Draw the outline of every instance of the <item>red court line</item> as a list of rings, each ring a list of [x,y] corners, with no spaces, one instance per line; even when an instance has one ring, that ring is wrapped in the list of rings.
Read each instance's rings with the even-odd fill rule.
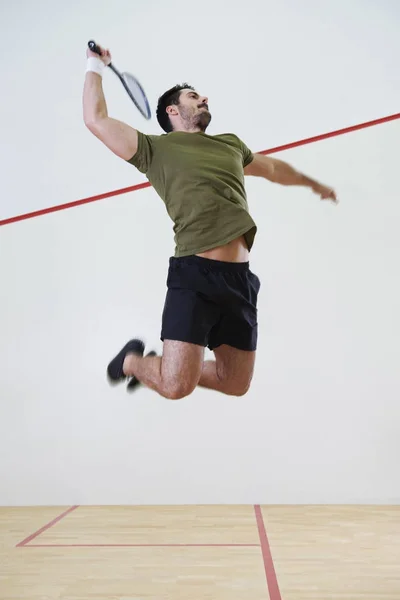
[[[107,198],[142,189],[151,185],[148,182],[113,191],[71,202],[39,210],[13,217],[0,221],[0,226],[5,225],[19,221],[28,219],[54,212],[60,211]]]
[[[67,203],[8,218],[0,221],[0,226],[9,224],[20,221],[71,208],[85,204],[130,192],[136,191],[150,186],[149,181],[141,184],[136,185],[90,197]],[[300,146],[345,134],[369,127],[378,125],[392,121],[400,118],[400,113],[398,113],[378,119],[366,122],[338,130],[286,144],[258,152],[260,154],[268,154],[275,153]]]
[[[19,543],[18,543],[16,547],[24,547],[31,541],[47,530],[54,526],[55,524],[61,520],[67,515],[79,507],[76,505],[71,507],[65,511],[57,517],[51,521]]]
[[[167,548],[176,547],[190,547],[221,548],[230,547],[234,548],[241,547],[245,548],[250,547],[260,547],[260,544],[183,544],[142,544],[81,544],[30,544],[24,547],[30,548],[47,547],[47,548],[60,547],[65,548],[69,547],[74,548],[87,547],[91,547],[95,548],[99,547],[136,547],[143,548],[147,547],[154,548],[163,547]]]
[[[267,536],[264,522],[260,505],[255,505],[254,507],[258,530],[259,534],[262,553],[270,600],[282,600],[279,588],[274,566],[271,552]]]
[[[259,152],[259,154],[265,154],[274,153],[301,146],[345,134],[366,128],[386,123],[395,120],[400,119],[400,112],[389,116],[359,124],[331,132],[319,135],[276,147],[268,150]]]

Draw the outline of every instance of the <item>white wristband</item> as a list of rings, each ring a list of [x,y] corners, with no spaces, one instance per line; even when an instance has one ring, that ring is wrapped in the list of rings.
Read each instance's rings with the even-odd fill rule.
[[[96,73],[102,77],[105,66],[105,65],[101,59],[96,57],[89,57],[87,60],[87,65],[86,72],[94,72]]]

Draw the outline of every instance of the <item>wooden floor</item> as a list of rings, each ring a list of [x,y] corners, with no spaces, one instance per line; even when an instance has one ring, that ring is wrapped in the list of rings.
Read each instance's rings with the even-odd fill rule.
[[[0,508],[0,600],[151,600],[400,600],[400,507],[312,506],[222,506],[130,507],[62,507]]]

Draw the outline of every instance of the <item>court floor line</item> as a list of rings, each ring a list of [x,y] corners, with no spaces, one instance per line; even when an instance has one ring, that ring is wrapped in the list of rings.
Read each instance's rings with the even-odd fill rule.
[[[65,548],[94,547],[105,547],[178,547],[227,547],[231,548],[238,547],[260,547],[260,543],[180,543],[160,544],[156,543],[152,544],[146,543],[127,544],[121,543],[90,543],[54,544],[40,543],[32,544],[30,543],[44,532],[49,529],[79,507],[79,505],[74,505],[66,510],[58,516],[35,532],[16,545],[16,547],[35,548],[45,547],[48,548],[52,547],[56,548],[61,547]]]
[[[139,190],[150,186],[149,182],[143,183],[78,200],[67,203],[46,208],[23,214],[0,220],[0,226],[5,225],[59,211],[75,207],[111,197]],[[389,122],[400,118],[400,112],[392,115],[337,130],[330,132],[307,138],[258,152],[260,154],[268,154],[280,152],[289,149],[345,134],[347,134],[355,131]]]
[[[282,600],[279,588],[273,560],[267,535],[264,522],[261,507],[255,504],[254,508],[257,525],[264,564],[264,566],[267,582],[270,598],[270,600]]]
[[[191,547],[218,548],[244,548],[253,547],[260,548],[260,544],[246,544],[224,543],[212,544],[214,543],[197,543],[192,543],[184,544],[186,543],[155,544],[157,543],[151,544],[142,543],[134,544],[124,544],[102,543],[90,544],[81,543],[73,544],[42,544],[31,544],[23,546],[26,548],[82,548],[86,547],[91,548],[116,548],[114,547],[123,548],[168,548],[183,547],[187,548]]]
[[[48,523],[35,532],[30,535],[22,541],[17,544],[16,547],[25,547],[28,543],[36,538],[45,531],[52,527],[70,513],[78,508],[78,505],[72,506]]]
[[[261,549],[266,579],[270,600],[282,600],[279,588],[271,552],[260,505],[254,505],[254,510],[260,543],[256,544],[231,543],[207,544],[194,543],[188,544],[181,543],[169,544],[115,544],[107,543],[86,544],[82,543],[68,544],[53,544],[39,543],[33,544],[29,543],[49,529],[79,507],[79,505],[73,505],[42,527],[17,544],[16,547],[31,548],[128,548],[201,548],[235,548],[256,547]]]

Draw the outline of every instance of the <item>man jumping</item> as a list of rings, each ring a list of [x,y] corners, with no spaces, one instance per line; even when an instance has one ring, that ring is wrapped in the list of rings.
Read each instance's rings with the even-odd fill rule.
[[[88,62],[83,95],[83,109],[84,121],[89,130],[115,154],[144,173],[164,203],[174,225],[175,253],[169,260],[167,292],[162,319],[161,339],[163,343],[162,357],[152,352],[144,356],[145,344],[139,339],[130,340],[108,365],[107,374],[111,383],[126,381],[129,390],[141,383],[168,399],[180,399],[190,395],[197,386],[213,389],[228,395],[241,396],[248,391],[253,376],[257,343],[257,299],[261,281],[249,268],[249,255],[254,243],[257,227],[249,212],[243,176],[262,177],[272,182],[288,186],[307,186],[322,199],[337,201],[334,190],[300,173],[283,161],[254,153],[233,133],[207,135],[206,130],[211,120],[208,99],[188,84],[174,86],[158,99],[157,121],[165,133],[160,135],[146,135],[124,123],[109,117],[102,86],[103,68],[111,62],[110,52],[101,48],[101,57],[87,49]],[[206,346],[214,352],[215,360],[203,361]]]

